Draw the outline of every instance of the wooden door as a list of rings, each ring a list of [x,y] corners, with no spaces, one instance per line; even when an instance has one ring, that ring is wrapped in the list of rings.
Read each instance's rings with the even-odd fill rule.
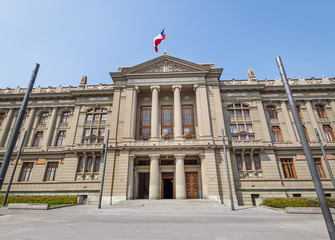
[[[195,199],[199,198],[199,191],[198,176],[198,172],[187,172],[185,173],[186,191],[186,197],[189,199]]]

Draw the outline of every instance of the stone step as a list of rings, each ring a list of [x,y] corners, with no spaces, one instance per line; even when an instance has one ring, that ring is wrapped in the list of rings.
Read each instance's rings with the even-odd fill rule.
[[[222,204],[216,201],[211,200],[199,199],[161,199],[155,200],[141,199],[138,199],[134,200],[130,200],[122,201],[111,205],[116,206],[140,206],[161,205],[190,205],[209,206],[207,205],[214,206],[223,206]]]

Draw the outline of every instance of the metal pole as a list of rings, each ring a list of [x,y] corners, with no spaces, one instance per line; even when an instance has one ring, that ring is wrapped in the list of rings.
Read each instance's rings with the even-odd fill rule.
[[[102,198],[103,190],[104,181],[105,173],[106,164],[107,154],[108,146],[109,136],[110,130],[108,130],[107,135],[105,147],[104,159],[103,172],[102,170],[101,185],[100,191],[99,202],[98,209],[101,209]]]
[[[38,71],[40,64],[36,63],[30,79],[30,81],[25,94],[20,110],[11,135],[7,149],[6,153],[4,157],[2,166],[0,170],[0,192],[7,172],[10,161],[16,142],[19,132],[21,126],[24,118],[24,114],[25,114],[29,99]]]
[[[282,62],[280,56],[276,56],[276,60],[281,76],[291,109],[301,142],[307,161],[308,165],[317,194],[319,203],[321,207],[324,219],[326,224],[330,239],[335,240],[335,229],[333,220],[324,192],[314,161],[311,150],[308,143],[304,130],[301,120],[299,116],[297,108],[290,88]]]
[[[228,164],[226,148],[225,142],[224,133],[223,129],[221,129],[223,145],[224,153],[225,162],[227,178],[228,180],[229,192],[230,198],[231,210],[233,211],[235,210],[234,206],[232,190],[230,178],[229,168]]]
[[[323,146],[321,141],[319,133],[316,127],[315,130],[320,146],[324,157],[324,158],[329,174],[330,178],[331,178],[334,189],[335,189],[335,180],[330,166],[328,160]]]
[[[15,163],[13,169],[12,174],[10,180],[8,184],[7,190],[4,198],[2,206],[5,206],[7,201],[8,196],[10,191],[11,186],[15,173],[18,163],[21,153],[24,143],[26,137],[27,131],[25,131],[24,134],[19,150],[18,154],[17,155]]]

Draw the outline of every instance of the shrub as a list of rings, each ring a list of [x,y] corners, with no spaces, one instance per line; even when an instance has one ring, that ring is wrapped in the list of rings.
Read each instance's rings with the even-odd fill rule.
[[[276,208],[295,207],[320,207],[319,203],[317,198],[300,198],[302,197],[296,198],[287,198],[281,197],[283,198],[277,197],[279,198],[268,198],[264,199],[261,205],[268,206]],[[334,208],[335,206],[335,199],[333,198],[327,198],[327,200],[329,207]]]
[[[7,201],[7,203],[38,203],[57,204],[77,204],[77,195],[9,195]],[[2,203],[4,199],[4,194],[0,195],[0,203]]]

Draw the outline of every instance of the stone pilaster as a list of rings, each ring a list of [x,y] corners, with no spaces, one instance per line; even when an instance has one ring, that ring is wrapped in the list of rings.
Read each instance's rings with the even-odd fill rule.
[[[185,199],[186,197],[186,190],[185,175],[184,160],[185,154],[175,154],[176,162],[176,175],[175,179],[176,183],[175,185],[176,189],[176,199]]]
[[[137,97],[139,90],[139,88],[137,87],[135,87],[133,93],[133,99],[132,110],[132,114],[131,131],[131,139],[134,140],[135,140],[136,125],[137,109]]]
[[[206,154],[200,154],[199,156],[201,160],[201,174],[202,186],[203,198],[206,199],[208,198],[208,187],[206,170],[205,155]]]
[[[129,155],[129,159],[128,172],[128,178],[127,183],[128,181],[127,192],[127,199],[133,199],[133,185],[134,177],[133,179],[134,173],[134,163],[135,155]]]
[[[199,103],[200,107],[199,112],[198,109],[198,105],[197,107],[197,111],[198,119],[200,116],[201,120],[199,123],[201,131],[202,135],[200,135],[200,138],[206,139],[211,139],[212,137],[210,119],[209,109],[207,93],[207,89],[206,85],[194,85],[196,93],[196,98],[197,106]]]
[[[5,119],[5,122],[6,123],[2,124],[2,129],[0,137],[0,147],[4,147],[10,128],[11,125],[13,120],[13,117],[15,109],[12,108],[11,110],[10,108]]]
[[[261,124],[262,127],[263,125],[263,138],[262,138],[264,142],[266,142],[271,143],[271,139],[268,126],[266,119],[265,112],[264,114],[264,109],[263,105],[261,101],[256,101],[257,108]]]
[[[45,146],[50,146],[51,144],[52,138],[54,133],[55,125],[57,117],[58,107],[56,107],[52,110],[50,122],[48,123],[48,127],[46,135]]]
[[[288,109],[287,110],[286,102],[281,102],[281,106],[283,114],[286,127],[290,137],[290,141],[294,143],[298,142],[293,128],[293,124],[289,116]]]
[[[199,89],[197,84],[195,84],[194,87],[194,89],[196,97],[196,110],[197,114],[196,118],[197,116],[198,130],[198,136],[201,137],[203,136],[203,132],[202,127],[203,126],[202,121],[202,116],[201,118],[202,113],[201,109],[200,96]]]
[[[158,199],[159,197],[159,184],[160,180],[159,163],[159,154],[151,154],[153,155],[149,155],[150,159],[150,171],[149,190],[149,199]]]
[[[34,109],[30,109],[28,121],[27,126],[26,128],[27,132],[26,138],[24,144],[25,148],[27,146],[30,138],[31,138],[31,134],[32,130],[35,117],[36,112],[36,108],[32,108]]]
[[[158,132],[159,126],[158,122],[159,116],[159,94],[160,86],[151,86],[152,94],[152,101],[151,120],[151,139],[154,140],[158,140],[159,137]]]
[[[133,90],[134,92],[133,87],[129,87],[125,89],[126,93],[126,98],[125,107],[126,111],[130,113],[130,115],[129,117],[125,117],[124,122],[123,137],[122,135],[123,141],[129,141],[131,138],[132,116],[134,114],[133,109],[133,96],[134,98]]]
[[[182,140],[183,133],[182,122],[182,117],[181,100],[180,93],[182,86],[180,85],[174,85],[173,84],[172,89],[174,93],[174,139],[177,140]]]

